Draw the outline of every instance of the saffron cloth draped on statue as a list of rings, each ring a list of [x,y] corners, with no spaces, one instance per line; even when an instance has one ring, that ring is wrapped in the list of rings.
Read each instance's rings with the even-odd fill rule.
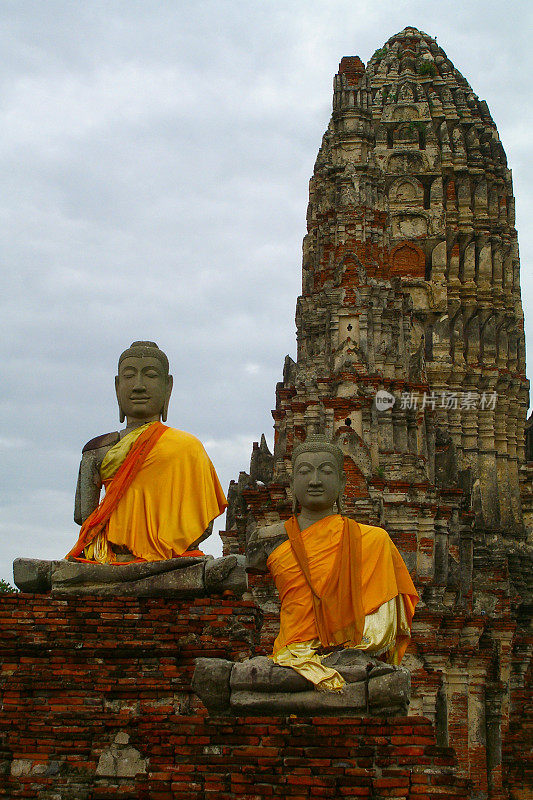
[[[193,542],[199,538],[212,520],[225,510],[226,500],[214,468],[201,443],[192,435],[166,426],[159,422],[153,422],[133,430],[107,452],[100,469],[101,478],[106,490],[105,496],[93,513],[83,523],[78,541],[67,556],[106,563],[120,563],[109,544],[125,547],[139,560],[158,561],[181,556]]]
[[[405,565],[395,545],[383,529],[358,523],[338,515],[331,515],[315,523],[301,533],[295,516],[285,523],[289,539],[280,545],[270,554],[267,564],[276,584],[281,602],[280,632],[274,644],[273,659],[278,663],[295,668],[316,684],[325,681],[328,689],[341,687],[326,683],[336,672],[321,665],[316,651],[322,647],[349,646],[367,650],[397,665],[401,661],[410,637],[410,628],[418,595]]]

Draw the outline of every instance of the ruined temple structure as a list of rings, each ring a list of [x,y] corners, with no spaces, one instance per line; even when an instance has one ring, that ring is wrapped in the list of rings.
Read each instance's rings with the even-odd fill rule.
[[[387,41],[365,66],[358,57],[344,57],[334,80],[333,111],[311,178],[303,256],[302,294],[297,300],[297,359],[287,357],[276,393],[274,454],[270,453],[264,438],[253,449],[250,471],[230,486],[227,531],[222,534],[226,553],[245,552],[247,532],[255,525],[268,524],[291,515],[290,458],[294,444],[313,432],[326,432],[343,447],[348,481],[344,511],[356,519],[385,526],[402,553],[423,599],[415,617],[414,638],[405,661],[413,676],[412,712],[434,720],[440,743],[454,746],[463,774],[471,778],[483,798],[530,797],[524,783],[530,694],[531,538],[533,527],[533,429],[526,423],[528,388],[511,172],[490,111],[432,37],[410,26]],[[265,613],[262,644],[267,653],[276,627],[276,598],[268,579],[255,578],[252,592]],[[377,408],[375,399],[378,390],[394,396],[393,406]]]

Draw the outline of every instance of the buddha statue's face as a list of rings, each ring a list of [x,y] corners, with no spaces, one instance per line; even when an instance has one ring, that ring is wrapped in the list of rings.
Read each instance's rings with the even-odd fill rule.
[[[334,456],[327,451],[303,452],[298,455],[293,466],[292,485],[293,494],[299,503],[302,509],[314,512],[322,512],[333,508],[335,501],[343,492],[346,480],[344,473],[339,470],[339,466]]]
[[[119,405],[126,417],[128,425],[132,425],[159,420],[165,406],[169,399],[172,387],[172,377],[167,374],[159,358],[148,357],[128,356],[121,361],[119,366],[118,375],[115,380],[117,397]]]

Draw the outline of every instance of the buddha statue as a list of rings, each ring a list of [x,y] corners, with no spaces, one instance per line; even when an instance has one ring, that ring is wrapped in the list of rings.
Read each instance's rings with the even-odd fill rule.
[[[385,529],[359,523],[342,515],[342,496],[346,482],[343,451],[321,435],[311,435],[293,451],[291,485],[294,515],[288,520],[254,530],[247,541],[246,568],[248,572],[271,572],[280,598],[280,628],[271,657],[259,656],[240,663],[210,658],[197,658],[192,687],[212,715],[294,714],[308,716],[376,716],[406,714],[410,697],[410,672],[399,665],[410,638],[410,628],[418,596],[404,562]]]
[[[123,430],[98,436],[87,443],[83,449],[76,492],[74,519],[81,527],[78,541],[66,557],[70,560],[118,565],[133,562],[155,562],[187,556],[204,555],[196,549],[212,522],[226,508],[226,500],[213,466],[200,441],[190,434],[165,426],[173,382],[166,354],[154,342],[136,341],[120,355],[115,384],[121,422],[127,422]],[[101,486],[106,489],[104,498],[100,501]]]
[[[322,435],[311,435],[293,450],[291,485],[294,515],[287,521],[258,529],[251,534],[247,547],[247,571],[271,572],[277,588],[281,604],[279,633],[275,641],[272,658],[275,664],[291,667],[312,683],[317,689],[335,691],[343,688],[345,681],[338,671],[323,663],[323,657],[335,649],[354,648],[394,665],[399,665],[409,640],[411,623],[418,596],[404,562],[388,534],[382,528],[358,523],[342,515],[342,496],[346,482],[343,466],[344,458],[342,450]]]

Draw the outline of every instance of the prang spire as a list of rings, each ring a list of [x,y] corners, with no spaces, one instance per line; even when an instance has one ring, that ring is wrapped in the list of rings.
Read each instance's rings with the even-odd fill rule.
[[[333,86],[333,112],[318,153],[310,186],[302,270],[302,293],[296,302],[297,357],[286,359],[281,382],[276,389],[274,453],[254,451],[252,471],[230,487],[229,529],[223,536],[227,552],[243,551],[249,527],[286,518],[291,510],[288,482],[292,446],[310,433],[324,432],[343,447],[348,482],[344,510],[356,519],[387,528],[406,561],[424,601],[412,647],[413,710],[435,717],[443,743],[455,724],[467,741],[459,757],[464,768],[481,787],[502,785],[498,754],[511,721],[513,697],[506,674],[524,666],[511,660],[513,647],[524,647],[533,524],[532,462],[526,459],[525,434],[529,387],[525,375],[525,348],[511,170],[486,102],[481,101],[433,37],[408,26],[376,51],[366,66],[357,56],[342,58]],[[268,613],[275,609],[275,594],[268,585],[256,583],[253,592]],[[491,733],[469,734],[481,717],[491,720]],[[488,755],[482,765],[475,747],[484,747]],[[255,479],[260,456],[261,480]]]

